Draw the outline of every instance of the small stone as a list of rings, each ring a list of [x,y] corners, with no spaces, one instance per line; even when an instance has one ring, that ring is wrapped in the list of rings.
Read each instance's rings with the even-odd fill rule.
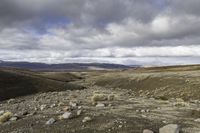
[[[152,130],[146,129],[142,131],[144,132],[142,133],[154,133]]]
[[[197,122],[200,122],[200,118],[196,119],[193,121]]]
[[[40,108],[41,112],[42,111],[48,106],[46,105],[41,105]]]
[[[12,117],[8,120],[13,121],[17,121],[18,117],[14,117],[16,116]]]
[[[72,113],[70,112],[66,112],[60,117],[63,119],[68,119],[72,118]]]
[[[176,124],[171,124],[167,125],[159,129],[159,133],[179,133],[180,131],[180,127]]]
[[[167,124],[167,121],[163,120],[165,121],[161,121],[166,124]]]
[[[84,119],[82,121],[83,123],[91,121],[93,119],[90,117],[84,117]]]
[[[50,108],[52,108],[56,107],[56,104],[52,104],[51,106],[50,104]]]
[[[80,116],[82,112],[82,110],[78,110],[77,112],[77,116]]]
[[[121,128],[124,126],[122,125],[117,126],[120,128]]]
[[[143,113],[146,111],[144,110],[139,111],[142,113]]]
[[[46,123],[46,125],[50,125],[56,122],[57,121],[53,118],[50,118]]]
[[[145,115],[141,115],[143,118],[147,118],[147,116]]]
[[[2,115],[6,112],[3,110],[2,110],[0,111],[0,115]]]
[[[95,106],[101,108],[105,107],[105,104],[101,103],[99,103]]]
[[[68,104],[72,107],[77,107],[79,105],[75,102],[71,102]]]

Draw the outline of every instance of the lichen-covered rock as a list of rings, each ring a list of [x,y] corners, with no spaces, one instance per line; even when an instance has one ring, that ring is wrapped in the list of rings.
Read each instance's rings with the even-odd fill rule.
[[[4,114],[0,116],[0,124],[1,124],[9,120],[13,115],[11,112],[5,112]]]

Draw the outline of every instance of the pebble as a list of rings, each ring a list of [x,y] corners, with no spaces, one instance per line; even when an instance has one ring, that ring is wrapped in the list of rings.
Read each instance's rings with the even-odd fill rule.
[[[80,116],[82,112],[82,110],[78,110],[77,112],[77,116]]]
[[[57,121],[53,118],[50,118],[46,123],[46,125],[50,125],[56,122]]]
[[[193,121],[197,122],[200,122],[200,118],[196,119]]]
[[[179,125],[175,124],[169,124],[159,129],[159,133],[179,133],[180,129]]]
[[[50,104],[50,108],[52,108],[56,107],[56,104],[52,104],[51,106]]]
[[[68,119],[72,118],[72,113],[70,112],[66,112],[61,116],[63,120],[64,119]]]
[[[98,107],[102,108],[105,107],[105,104],[101,103],[99,103],[95,106]]]
[[[18,117],[14,117],[16,116],[12,117],[8,120],[11,121],[17,121]]]
[[[145,115],[141,115],[143,118],[147,118],[147,116]]]
[[[40,108],[41,112],[42,111],[48,106],[46,105],[41,105]]]
[[[75,102],[71,102],[68,104],[72,107],[77,107],[79,105]]]
[[[124,126],[122,125],[117,126],[120,128],[121,128]]]
[[[84,117],[84,119],[82,121],[83,123],[91,121],[93,119],[90,117]]]
[[[6,112],[3,110],[2,110],[0,111],[0,115],[2,115]]]

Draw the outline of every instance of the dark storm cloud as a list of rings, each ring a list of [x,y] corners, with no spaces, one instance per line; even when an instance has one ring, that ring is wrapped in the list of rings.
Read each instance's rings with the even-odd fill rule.
[[[42,61],[50,57],[47,62],[54,62],[55,60],[59,60],[65,63],[67,58],[107,58],[113,58],[148,57],[146,56],[157,57],[171,56],[176,57],[189,56],[191,57],[200,56],[196,50],[200,50],[200,7],[199,9],[200,1],[198,0],[0,0],[0,53],[10,53],[9,56],[2,56],[1,59],[10,59],[13,57],[20,60],[25,59],[24,55],[30,55],[26,58],[35,61]],[[34,54],[38,52],[41,54]]]

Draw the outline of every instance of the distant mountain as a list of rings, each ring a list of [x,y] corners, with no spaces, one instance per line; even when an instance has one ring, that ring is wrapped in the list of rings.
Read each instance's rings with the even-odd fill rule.
[[[39,70],[98,70],[115,69],[124,69],[131,68],[134,66],[129,66],[117,64],[113,64],[99,63],[74,63],[56,64],[51,64],[39,63],[21,62],[12,62],[0,61],[0,67],[5,67],[20,68],[24,69]],[[135,67],[140,67],[136,65]]]

